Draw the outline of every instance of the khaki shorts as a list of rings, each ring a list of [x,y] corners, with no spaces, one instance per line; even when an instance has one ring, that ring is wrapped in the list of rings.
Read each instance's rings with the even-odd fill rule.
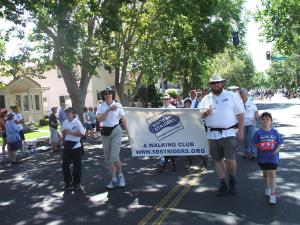
[[[236,137],[225,137],[227,138],[216,139],[218,140],[212,139],[210,139],[209,142],[209,148],[210,154],[212,158],[213,159],[217,161],[223,160],[224,159],[235,160],[236,156],[237,148],[237,142]]]
[[[109,136],[102,136],[102,140],[104,152],[105,162],[107,165],[112,163],[113,162],[120,160],[119,156],[120,152],[121,144],[122,131],[120,126],[118,126],[114,128],[112,132]]]

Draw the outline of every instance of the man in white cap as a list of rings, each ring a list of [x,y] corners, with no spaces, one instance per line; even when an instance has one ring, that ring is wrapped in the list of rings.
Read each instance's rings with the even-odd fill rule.
[[[226,182],[226,173],[228,170],[229,176],[229,194],[236,194],[236,162],[235,157],[237,149],[237,140],[242,141],[243,137],[244,111],[245,111],[240,99],[235,93],[224,90],[225,80],[219,75],[213,75],[210,79],[209,84],[211,89],[211,93],[205,96],[201,102],[200,105],[202,117],[206,122],[208,128],[207,133],[210,155],[215,162],[216,172],[220,182],[220,187],[217,194],[219,196],[224,195],[228,190]],[[236,127],[238,130],[236,133]]]

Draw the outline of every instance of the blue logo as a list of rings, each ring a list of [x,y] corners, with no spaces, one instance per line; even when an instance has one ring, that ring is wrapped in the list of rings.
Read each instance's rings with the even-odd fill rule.
[[[154,134],[158,133],[159,132],[165,128],[170,127],[176,126],[179,122],[180,124],[180,120],[179,116],[170,114],[164,114],[155,121],[150,124],[149,127],[149,131]]]

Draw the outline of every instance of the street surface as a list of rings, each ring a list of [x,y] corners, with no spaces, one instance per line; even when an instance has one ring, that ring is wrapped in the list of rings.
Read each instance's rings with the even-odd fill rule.
[[[157,174],[157,158],[132,158],[128,143],[124,140],[121,155],[124,166],[124,174],[127,179],[127,188],[108,191],[105,187],[110,178],[105,167],[102,146],[100,141],[90,141],[83,159],[82,182],[83,191],[75,192],[62,192],[63,182],[60,161],[60,153],[44,153],[22,161],[20,165],[1,165],[0,170],[0,225],[32,225],[41,224],[58,225],[97,224],[112,225],[157,224],[180,225],[188,224],[215,225],[225,224],[232,225],[254,225],[258,224],[281,225],[293,225],[300,224],[300,99],[287,99],[276,95],[272,101],[260,101],[256,102],[261,113],[266,110],[272,113],[275,127],[283,134],[285,143],[278,172],[278,202],[276,206],[269,205],[264,194],[264,186],[261,178],[262,174],[256,162],[244,159],[238,154],[238,195],[217,197],[216,192],[219,184],[215,174],[213,165],[210,161],[207,170],[201,170],[198,163],[201,161],[197,158],[191,170],[185,170],[186,160],[182,157],[177,157],[177,171],[172,173],[170,168],[161,174]]]

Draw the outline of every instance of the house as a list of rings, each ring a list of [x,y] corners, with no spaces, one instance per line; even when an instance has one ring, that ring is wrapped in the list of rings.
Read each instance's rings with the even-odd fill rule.
[[[42,89],[42,99],[44,111],[44,115],[48,115],[52,112],[50,111],[51,107],[59,107],[64,102],[68,107],[72,105],[71,100],[69,95],[61,73],[58,69],[53,69],[48,71],[43,74],[44,79],[34,78],[35,81],[41,85]],[[108,86],[113,86],[115,77],[114,74],[107,71],[101,68],[97,71],[100,76],[94,76],[92,77],[88,86],[85,104],[85,106],[90,107],[95,107],[98,101],[97,97],[97,93],[101,91]]]
[[[32,79],[28,77],[23,77],[16,79],[12,77],[0,77],[0,83],[2,84],[0,88],[0,108],[5,108],[11,110],[14,105],[19,105],[25,121],[38,121],[43,118],[43,114],[44,114],[43,110],[42,101],[42,89],[40,84]]]

